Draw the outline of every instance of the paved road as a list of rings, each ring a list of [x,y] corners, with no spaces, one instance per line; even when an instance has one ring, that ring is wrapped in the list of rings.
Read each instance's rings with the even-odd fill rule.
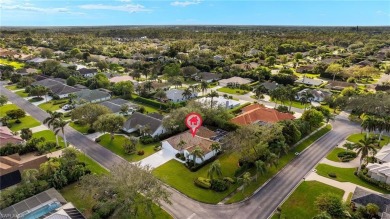
[[[164,209],[168,211],[176,218],[189,218],[193,219],[200,218],[235,218],[244,219],[248,218],[265,219],[269,217],[272,213],[288,195],[307,173],[311,171],[316,164],[331,150],[347,136],[352,133],[359,132],[360,128],[347,120],[349,119],[338,116],[332,124],[334,129],[322,138],[316,142],[307,150],[302,153],[282,170],[267,184],[261,189],[250,199],[241,203],[226,205],[211,205],[200,203],[188,198],[175,190],[168,188],[172,193],[171,201],[173,205],[163,204]],[[123,159],[69,127],[66,127],[66,136],[69,142],[82,150],[87,154],[105,167],[109,169],[116,163],[123,161]],[[8,96],[9,100],[25,110],[31,115],[41,121],[46,118],[48,114],[32,104],[4,88],[0,86],[0,93]],[[181,173],[172,173],[176,175]]]

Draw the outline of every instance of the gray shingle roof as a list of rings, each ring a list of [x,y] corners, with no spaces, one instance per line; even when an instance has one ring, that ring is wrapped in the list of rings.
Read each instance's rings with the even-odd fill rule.
[[[121,107],[126,104],[127,105],[131,108],[135,109],[139,107],[135,104],[120,98],[116,99],[114,99],[105,101],[98,104],[105,106],[110,109],[113,113],[117,113],[121,111]]]
[[[49,89],[52,93],[58,95],[62,95],[72,93],[74,93],[80,90],[80,89],[75,88],[60,82],[60,81],[54,79],[48,78],[46,79],[45,79],[32,83],[32,86],[36,86],[40,85],[45,87]]]
[[[363,189],[356,187],[356,188],[352,197],[351,201],[357,204],[363,205],[365,206],[370,203],[376,204],[380,209],[380,212],[386,212],[386,210],[388,205],[390,205],[390,198],[383,195],[381,195],[375,194]],[[390,213],[390,212],[388,212],[386,213]]]
[[[109,98],[111,95],[108,93],[103,91],[97,90],[82,89],[74,94],[78,96],[77,101],[81,100],[85,100],[89,102],[90,102],[101,99],[105,98]]]
[[[125,129],[130,129],[137,128],[138,125],[143,126],[149,125],[150,131],[149,133],[152,134],[162,125],[162,120],[163,116],[159,114],[154,113],[152,114],[142,114],[138,112],[134,112],[130,117],[125,123],[124,126]]]

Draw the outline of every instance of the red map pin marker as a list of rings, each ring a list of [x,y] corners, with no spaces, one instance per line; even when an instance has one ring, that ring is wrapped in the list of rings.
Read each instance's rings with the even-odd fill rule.
[[[190,129],[192,136],[194,137],[197,131],[202,124],[202,118],[200,114],[198,113],[193,112],[191,113],[190,113],[186,116],[185,121],[186,126]]]

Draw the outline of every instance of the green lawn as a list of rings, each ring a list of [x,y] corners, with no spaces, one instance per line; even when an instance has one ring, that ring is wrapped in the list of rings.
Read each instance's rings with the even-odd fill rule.
[[[15,94],[20,95],[18,96],[25,98],[23,97],[28,97],[28,92],[27,94],[24,90],[20,90],[20,91],[15,92]]]
[[[136,104],[140,106],[143,106],[145,108],[145,112],[143,113],[152,113],[159,112],[159,109],[151,106],[149,105],[144,104],[139,102],[133,102]]]
[[[316,74],[306,73],[307,74],[299,73],[295,73],[293,74],[299,77],[304,77],[305,74],[307,78],[319,78],[320,76],[320,74]]]
[[[20,69],[24,67],[24,63],[22,63],[14,61],[10,61],[6,59],[1,58],[0,61],[0,65],[9,65],[13,67],[15,68],[13,69]]]
[[[24,89],[22,88],[18,88],[17,85],[9,85],[4,87],[7,88],[9,90],[15,90]]]
[[[259,177],[257,181],[253,181],[243,192],[239,192],[233,195],[226,203],[233,203],[241,201],[248,197],[268,180],[274,176],[276,174],[286,165],[296,157],[295,152],[300,152],[302,151],[309,146],[316,140],[331,130],[331,126],[327,124],[327,126],[323,128],[298,145],[286,155],[282,156],[279,160],[278,166],[276,167],[272,167],[263,175]],[[253,175],[254,174],[254,170],[252,170]]]
[[[347,140],[355,143],[359,142],[359,140],[363,139],[366,134],[367,133],[355,133],[357,134],[353,134],[347,137]],[[388,136],[382,135],[382,139],[380,143],[381,146],[386,145],[388,143],[390,143],[390,137]],[[377,139],[379,139],[379,135],[375,135]],[[370,136],[373,136],[373,134],[370,134]]]
[[[223,87],[218,89],[217,90],[217,91],[226,93],[231,94],[242,95],[248,93],[248,91],[236,88]]]
[[[15,124],[15,120],[12,120],[8,123],[12,125],[13,126],[9,129],[13,131],[18,131],[24,128],[30,128],[35,127],[40,125],[40,121],[39,123],[37,120],[30,116],[27,116],[20,119],[21,123],[17,124],[16,122]]]
[[[92,159],[87,155],[84,155],[86,154],[80,152],[77,156],[79,161],[83,162],[85,163],[87,168],[93,173],[98,174],[104,174],[108,173],[108,170],[103,167],[97,163],[97,162]]]
[[[380,188],[367,182],[362,180],[358,177],[354,175],[355,168],[340,168],[324,164],[319,164],[316,168],[318,174],[325,177],[342,182],[350,182],[370,189],[383,193],[387,194],[390,193],[390,192]],[[330,173],[335,173],[337,177],[336,178],[332,178],[327,175]]]
[[[36,138],[44,137],[46,141],[49,141],[56,142],[56,138],[54,132],[50,130],[44,130],[42,131],[33,133],[33,137]],[[60,145],[63,147],[65,147],[65,144],[62,138],[63,137],[58,136],[59,144]]]
[[[143,150],[145,154],[141,156],[137,154],[137,152],[134,154],[129,155],[124,153],[123,144],[123,143],[126,138],[125,136],[121,135],[116,135],[113,141],[111,143],[110,140],[110,136],[109,134],[105,134],[105,135],[98,137],[102,140],[98,143],[101,145],[120,156],[129,161],[138,161],[142,159],[147,157],[156,152],[154,149],[155,146],[160,144],[159,142],[146,145],[144,145],[139,142],[136,147],[138,151]]]
[[[343,190],[331,186],[315,181],[306,181],[302,182],[281,207],[281,214],[272,216],[272,219],[283,218],[294,219],[311,218],[320,213],[316,208],[315,204],[316,198],[322,194],[331,193],[335,194],[339,197],[342,198],[344,194]]]
[[[71,127],[79,132],[83,134],[87,134],[89,127],[86,123],[86,125],[75,124],[74,122],[70,122],[69,125]]]
[[[0,117],[2,117],[6,116],[6,112],[10,110],[20,109],[17,105],[13,104],[7,104],[0,107]]]
[[[210,189],[209,190],[200,188],[194,185],[194,180],[198,177],[207,177],[207,172],[211,164],[211,163],[204,166],[196,172],[192,172],[181,163],[173,159],[172,160],[153,170],[153,174],[158,178],[172,187],[191,198],[201,202],[216,204],[224,199],[228,194],[232,192],[238,187],[238,183],[231,185],[229,189],[223,192],[216,192]],[[238,167],[238,156],[234,154],[222,154],[218,159],[220,162],[223,176],[233,177],[235,171]]]
[[[337,162],[341,162],[337,155],[338,155],[338,153],[346,151],[346,149],[340,148],[336,148],[334,149],[328,154],[326,158],[329,160]]]
[[[45,111],[49,110],[50,111],[55,111],[61,109],[61,106],[64,104],[58,104],[54,105],[54,101],[53,100],[43,103],[39,104],[38,107]]]

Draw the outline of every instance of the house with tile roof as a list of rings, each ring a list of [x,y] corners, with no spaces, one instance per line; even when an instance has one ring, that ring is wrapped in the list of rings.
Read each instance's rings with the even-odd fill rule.
[[[24,141],[22,138],[17,135],[13,135],[11,130],[6,126],[0,126],[0,148],[8,143],[16,144],[21,143]]]
[[[262,105],[258,104],[253,104],[243,108],[241,114],[231,119],[231,123],[232,122],[238,125],[246,125],[258,123],[262,124],[263,123],[274,123],[285,120],[291,120],[296,118],[291,114],[289,113],[283,113],[278,111],[274,109],[267,108]]]
[[[137,131],[141,127],[148,127],[148,131],[147,132],[153,137],[157,136],[166,132],[166,130],[163,126],[162,124],[163,116],[160,114],[155,113],[147,114],[143,114],[138,112],[134,112],[124,124],[123,128],[122,128],[124,132],[131,133]]]
[[[197,157],[195,161],[198,165],[199,164],[211,158],[219,152],[211,149],[211,145],[218,142],[209,139],[217,135],[216,133],[202,126],[201,126],[194,137],[189,130],[179,134],[171,137],[163,141],[162,142],[162,146],[163,150],[167,150],[175,154],[182,152],[188,161],[193,159],[191,152],[195,150],[198,146],[202,150],[204,155],[202,159]]]

